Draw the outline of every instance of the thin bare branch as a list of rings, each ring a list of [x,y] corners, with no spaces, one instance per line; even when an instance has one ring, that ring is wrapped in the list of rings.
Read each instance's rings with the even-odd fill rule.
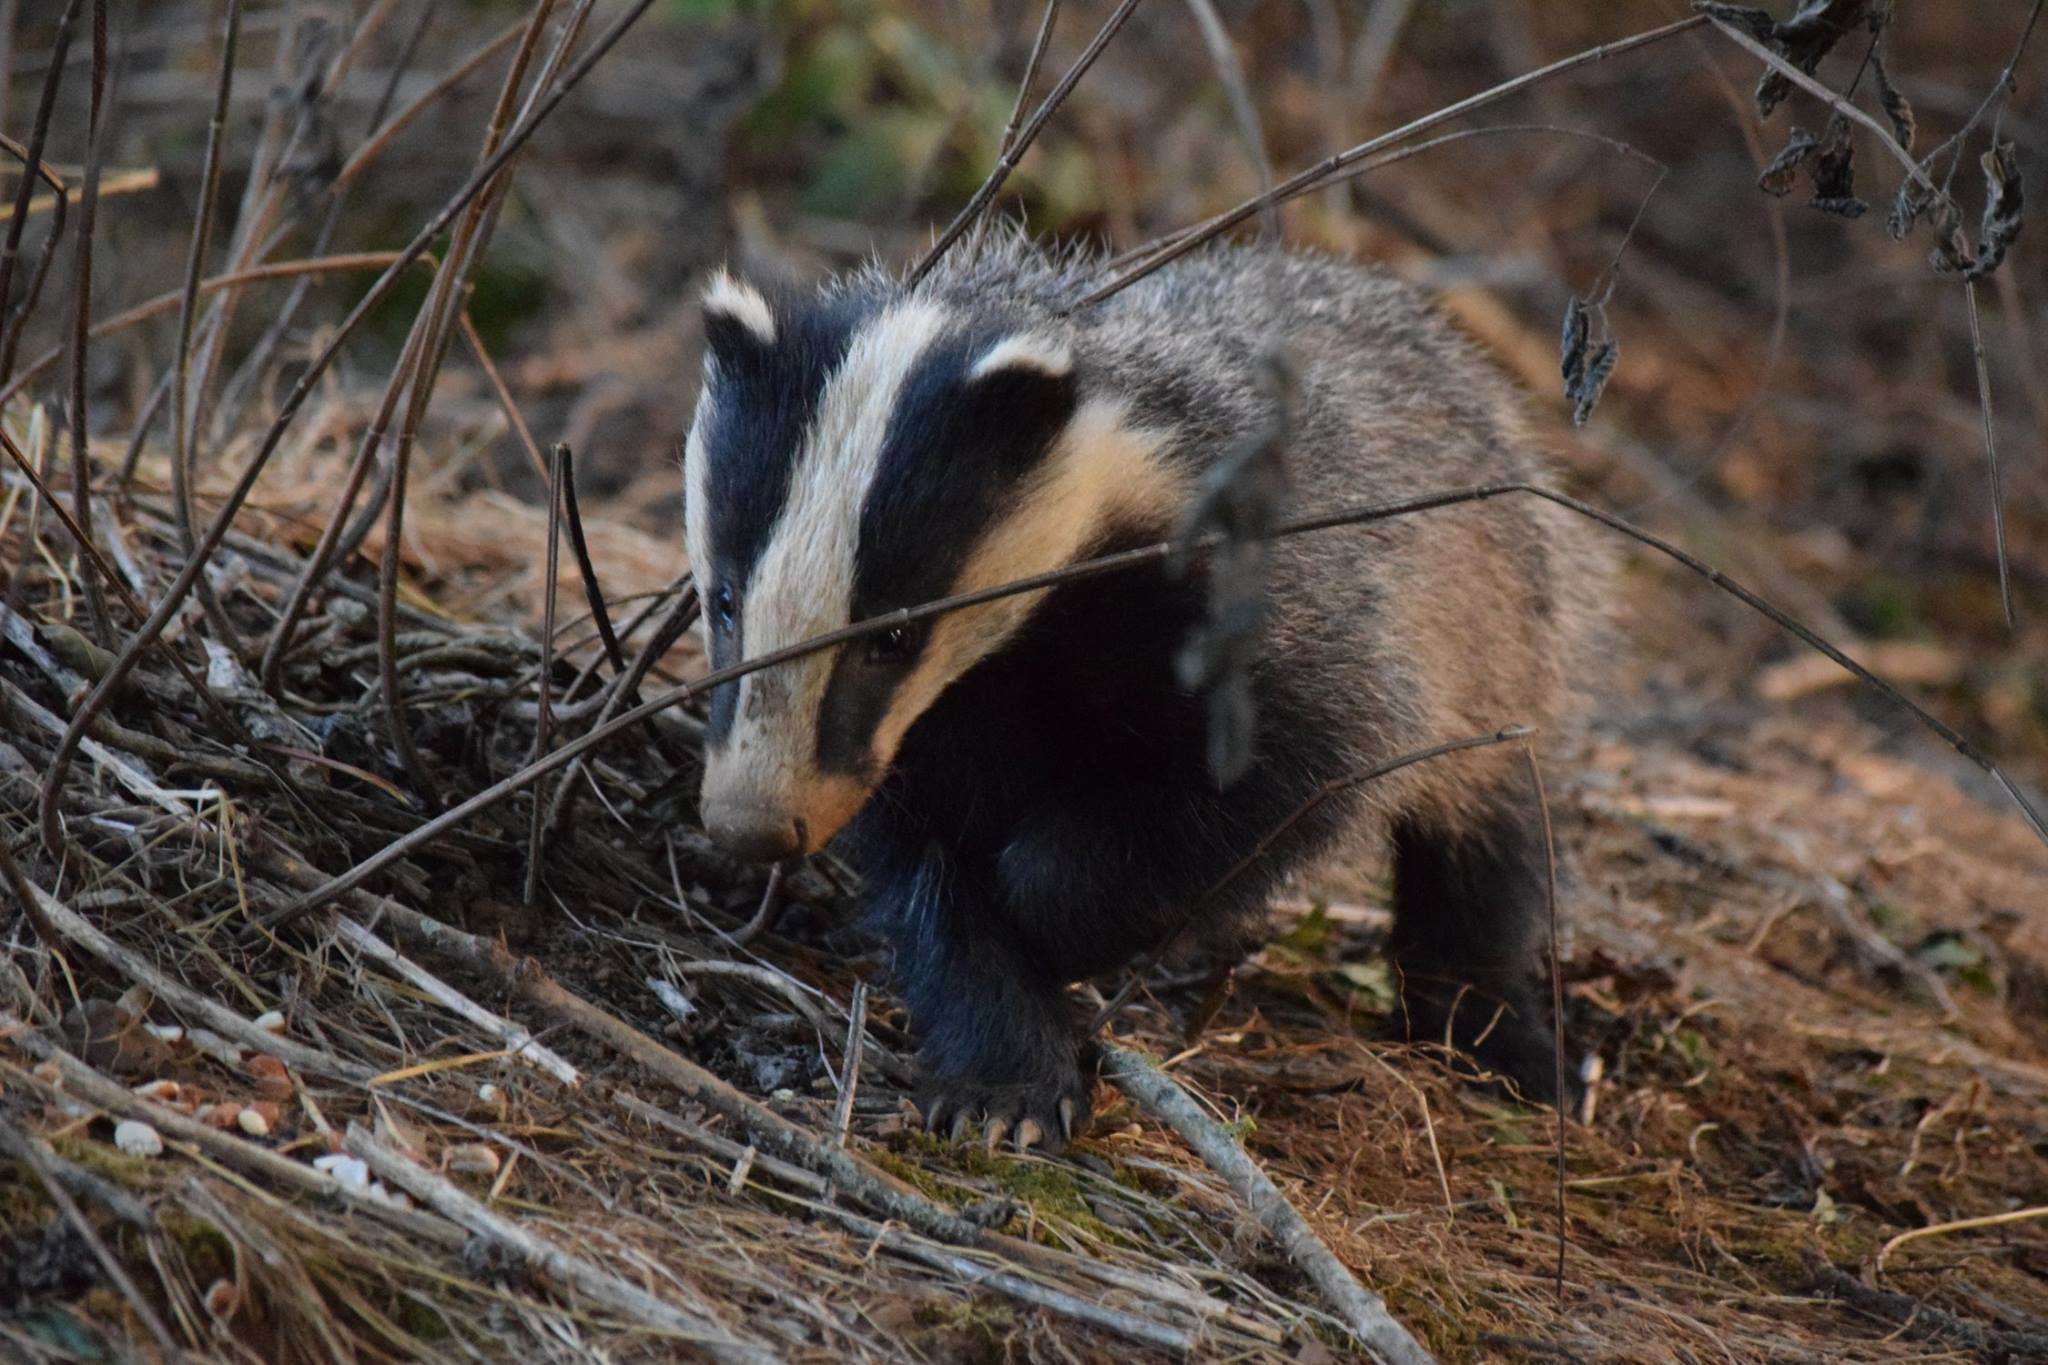
[[[1087,47],[997,159],[996,164],[968,202],[909,273],[907,280],[912,287],[922,280],[960,237],[977,222],[1043,129],[1053,112],[1057,110],[1127,21],[1141,0],[1122,0],[1117,9],[1107,18]]]
[[[1570,70],[1660,42],[1709,22],[1705,16],[1692,16],[1628,38],[1601,44],[1458,101],[1382,135],[1335,154],[1280,183],[1271,192],[1253,197],[1172,239],[1163,249],[1085,295],[1074,307],[1086,307],[1110,297],[1138,279],[1229,230],[1258,212],[1269,199],[1277,203],[1322,183],[1348,167],[1428,131]]]

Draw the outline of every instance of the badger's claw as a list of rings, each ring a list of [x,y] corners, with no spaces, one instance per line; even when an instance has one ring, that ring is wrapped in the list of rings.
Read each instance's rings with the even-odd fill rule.
[[[946,1132],[952,1141],[961,1141],[978,1123],[986,1150],[993,1151],[1007,1139],[1017,1153],[1035,1149],[1050,1156],[1058,1153],[1084,1128],[1089,1112],[1089,1095],[1078,1070],[1060,1079],[1020,1085],[980,1084],[969,1081],[933,1081],[918,1100],[928,1133]]]

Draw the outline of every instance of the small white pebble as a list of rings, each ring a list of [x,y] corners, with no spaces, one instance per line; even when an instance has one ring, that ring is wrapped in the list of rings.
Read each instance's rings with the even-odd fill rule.
[[[115,1145],[125,1154],[136,1157],[153,1157],[161,1154],[164,1149],[162,1138],[154,1127],[147,1123],[135,1120],[124,1120],[117,1124],[114,1134]]]
[[[240,1067],[246,1050],[230,1040],[203,1028],[191,1028],[186,1037],[198,1051],[230,1067]]]
[[[261,1015],[254,1021],[255,1027],[275,1035],[282,1035],[286,1030],[285,1017],[281,1011],[272,1010]]]
[[[243,1107],[236,1117],[237,1126],[248,1135],[256,1137],[268,1136],[270,1129],[270,1124],[264,1115],[252,1105]]]
[[[393,1191],[380,1182],[369,1184],[365,1192],[371,1199],[401,1210],[411,1209],[413,1205],[410,1197],[401,1191]]]
[[[495,1104],[499,1102],[503,1093],[499,1086],[487,1082],[478,1087],[477,1093],[478,1099],[486,1104]]]
[[[347,1189],[364,1192],[370,1187],[369,1171],[365,1162],[355,1156],[344,1154],[330,1154],[315,1158],[313,1164],[316,1169],[330,1176]]]

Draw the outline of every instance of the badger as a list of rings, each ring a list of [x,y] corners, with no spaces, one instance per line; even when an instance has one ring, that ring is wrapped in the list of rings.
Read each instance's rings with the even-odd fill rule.
[[[1280,880],[1363,831],[1391,853],[1398,1034],[1451,1047],[1536,1101],[1555,1100],[1551,1014],[1536,971],[1548,854],[1525,759],[1504,745],[1411,765],[1317,805],[1315,796],[1414,750],[1518,723],[1552,735],[1571,718],[1574,674],[1598,622],[1603,559],[1568,512],[1534,498],[1499,498],[1274,542],[1247,681],[1255,718],[1248,768],[1222,783],[1209,760],[1209,709],[1174,662],[1205,616],[1204,579],[1162,563],[981,603],[745,674],[710,692],[700,816],[711,840],[747,860],[785,861],[831,847],[862,876],[919,1044],[920,1108],[930,1129],[1058,1151],[1089,1117],[1086,1041],[1067,989],[1172,943],[1244,936]],[[1190,254],[1097,305],[1076,307],[1107,266],[1089,250],[1046,250],[1011,228],[963,242],[919,280],[873,265],[802,290],[758,288],[720,272],[701,298],[706,345],[701,396],[684,447],[684,534],[704,606],[701,631],[716,670],[878,615],[1171,536],[1218,461],[1273,418],[1267,356],[1285,354],[1294,384],[1283,459],[1293,507],[1304,512],[1546,475],[1509,385],[1407,286],[1374,268],[1265,245],[1218,245]]]

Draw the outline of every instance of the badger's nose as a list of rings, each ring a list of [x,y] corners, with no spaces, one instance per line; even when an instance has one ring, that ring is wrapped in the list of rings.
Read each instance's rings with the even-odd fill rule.
[[[738,858],[755,862],[777,862],[796,856],[803,848],[803,827],[800,821],[772,808],[751,806],[726,806],[704,811],[705,831],[717,845]]]

